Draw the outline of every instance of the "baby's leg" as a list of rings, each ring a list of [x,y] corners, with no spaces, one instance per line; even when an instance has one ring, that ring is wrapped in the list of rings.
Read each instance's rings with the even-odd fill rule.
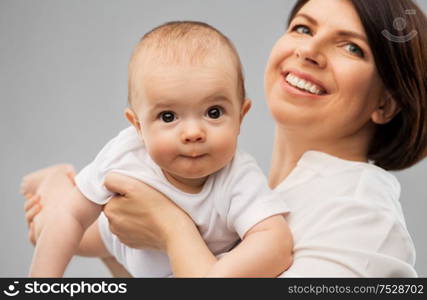
[[[28,198],[38,193],[40,187],[44,182],[48,178],[55,172],[58,177],[65,179],[69,179],[67,180],[74,185],[74,181],[75,171],[73,166],[69,164],[58,164],[42,169],[41,169],[24,176],[21,182],[20,192]],[[52,188],[56,188],[53,185]],[[45,189],[47,188],[45,184]]]
[[[111,256],[110,252],[107,249],[101,237],[99,229],[98,220],[91,224],[85,232],[79,246],[78,250],[76,254],[80,256],[93,257],[98,257],[103,258]]]
[[[44,220],[43,211],[46,206],[50,206],[64,197],[74,189],[75,185],[74,180],[75,172],[73,166],[68,164],[60,164],[36,171],[25,176],[22,181],[21,186],[21,193],[25,195],[27,199],[24,209],[26,212],[26,218],[29,225],[31,225],[29,233],[29,237],[33,244],[36,244],[37,236],[35,227],[41,228]],[[127,271],[109,252],[105,246],[101,238],[98,225],[98,220],[87,229],[83,236],[76,254],[82,256],[99,257],[108,268],[114,277],[132,277]],[[44,206],[38,205],[40,201]]]
[[[34,172],[24,177],[21,185],[23,194],[27,197],[24,207],[26,214],[26,219],[30,229],[29,232],[29,238],[32,243],[35,244],[44,225],[45,215],[50,213],[47,211],[52,211],[56,205],[60,205],[60,200],[64,198],[71,193],[75,187],[74,180],[70,178],[75,176],[74,169],[71,165],[62,164],[60,165],[56,165]]]
[[[98,221],[95,221],[86,231],[80,243],[77,253],[77,255],[91,257],[99,257],[110,271],[113,277],[131,277],[131,275],[110,253],[107,249],[101,237],[99,229]]]
[[[69,165],[57,165],[29,174],[26,182],[30,188],[29,190],[33,192],[40,197],[40,202],[44,208],[51,209],[58,205],[62,206],[61,201],[67,201],[69,195],[75,190],[74,175],[74,169]]]
[[[113,277],[120,278],[127,278],[132,277],[132,275],[112,256],[108,257],[102,258],[101,259],[106,266],[109,270]]]

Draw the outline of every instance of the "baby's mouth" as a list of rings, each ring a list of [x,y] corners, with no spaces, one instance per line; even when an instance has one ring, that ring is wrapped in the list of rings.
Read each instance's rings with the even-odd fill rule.
[[[191,154],[189,155],[181,155],[182,157],[190,159],[199,159],[204,157],[208,154]]]

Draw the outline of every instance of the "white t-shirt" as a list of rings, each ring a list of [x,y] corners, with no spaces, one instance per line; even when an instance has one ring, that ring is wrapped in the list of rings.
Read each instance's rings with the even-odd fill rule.
[[[133,127],[129,127],[121,132],[104,147],[92,163],[85,167],[76,177],[76,184],[82,194],[92,201],[102,205],[108,202],[112,195],[104,186],[104,177],[111,172],[116,172],[136,178],[152,186],[167,196],[191,216],[210,250],[217,255],[229,251],[250,228],[262,220],[273,215],[285,213],[289,211],[285,201],[269,189],[265,176],[250,155],[237,151],[232,161],[226,166],[214,174],[209,176],[201,191],[195,195],[181,191],[168,182],[159,166],[156,165],[149,155],[141,139]],[[168,257],[160,251],[140,250],[128,247],[119,241],[117,237],[110,232],[106,218],[101,214],[99,221],[101,235],[107,248],[128,270],[134,277],[162,277],[171,275]]]
[[[343,160],[317,151],[309,151],[304,154],[291,174],[275,189],[287,203],[292,212],[286,218],[293,234],[294,242],[294,263],[281,277],[417,277],[414,267],[415,259],[415,249],[407,229],[399,200],[400,186],[396,178],[388,172],[372,164]]]

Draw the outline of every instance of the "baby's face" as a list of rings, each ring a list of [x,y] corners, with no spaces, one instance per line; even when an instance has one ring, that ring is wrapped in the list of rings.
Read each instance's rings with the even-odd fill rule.
[[[179,180],[188,179],[201,179],[217,171],[230,162],[235,153],[244,107],[243,101],[238,98],[237,87],[237,74],[232,64],[210,62],[202,66],[174,65],[153,66],[150,70],[144,74],[137,102],[134,107],[134,111],[141,124],[141,133],[148,151],[153,160],[169,175]]]

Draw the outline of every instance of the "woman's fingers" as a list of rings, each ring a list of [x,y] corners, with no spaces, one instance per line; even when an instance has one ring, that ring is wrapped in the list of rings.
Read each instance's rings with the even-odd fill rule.
[[[165,249],[167,237],[173,230],[169,230],[184,220],[189,219],[185,212],[180,209],[162,193],[140,181],[123,175],[112,173],[106,176],[105,183],[106,187],[111,191],[120,194],[111,198],[104,208],[104,214],[108,219],[111,232],[115,234],[123,243],[133,248]]]
[[[125,195],[130,192],[133,188],[135,180],[136,182],[140,182],[138,180],[128,177],[128,176],[116,173],[109,173],[106,177],[104,183],[105,187],[110,191],[121,195]]]

